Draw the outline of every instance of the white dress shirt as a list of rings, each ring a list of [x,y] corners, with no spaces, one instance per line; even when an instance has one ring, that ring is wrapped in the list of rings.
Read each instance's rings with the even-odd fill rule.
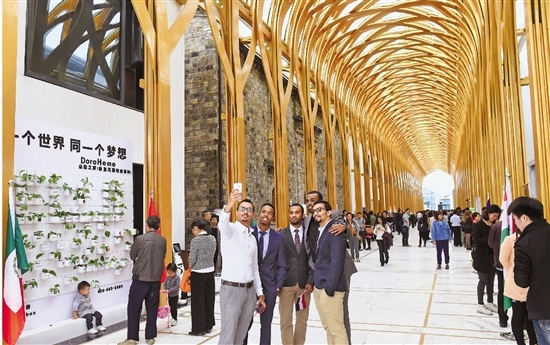
[[[460,227],[461,225],[461,217],[459,215],[455,214],[450,218],[451,226]]]
[[[263,294],[261,282],[258,267],[258,258],[257,253],[258,249],[258,245],[255,238],[252,233],[251,229],[246,227],[238,222],[233,223],[229,222],[230,213],[226,213],[223,209],[219,213],[219,220],[218,227],[220,235],[224,244],[221,249],[222,256],[225,264],[222,270],[221,279],[223,280],[240,283],[245,283],[254,282],[254,287],[258,296]]]

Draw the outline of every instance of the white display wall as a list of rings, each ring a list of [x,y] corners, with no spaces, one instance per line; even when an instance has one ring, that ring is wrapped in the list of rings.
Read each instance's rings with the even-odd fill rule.
[[[133,229],[132,152],[131,143],[113,138],[73,130],[18,118],[16,125],[15,169],[15,190],[16,212],[24,240],[28,260],[33,269],[23,275],[25,301],[27,312],[27,330],[72,317],[71,306],[78,282],[85,280],[91,283],[93,288],[93,304],[98,308],[126,302],[120,298],[127,295],[132,268],[129,251],[137,231]]]

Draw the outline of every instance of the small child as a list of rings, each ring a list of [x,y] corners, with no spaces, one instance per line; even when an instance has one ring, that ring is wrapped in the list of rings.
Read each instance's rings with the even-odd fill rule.
[[[78,292],[75,297],[73,303],[73,319],[77,319],[80,317],[86,319],[86,323],[89,334],[94,334],[100,331],[105,331],[106,329],[102,324],[102,314],[94,309],[91,303],[91,300],[89,296],[90,288],[90,284],[86,281],[82,281],[77,285]],[[96,329],[94,329],[92,321],[95,315],[96,321]]]
[[[161,290],[162,293],[168,293],[168,300],[170,308],[172,320],[171,321],[171,326],[175,326],[177,323],[177,306],[179,298],[181,278],[177,274],[177,266],[173,263],[169,263],[166,268],[166,273],[167,277],[164,286],[164,290]]]

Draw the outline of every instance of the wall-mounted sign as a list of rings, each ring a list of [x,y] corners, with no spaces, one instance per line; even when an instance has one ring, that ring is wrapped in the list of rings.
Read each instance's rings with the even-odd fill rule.
[[[132,146],[131,142],[95,134],[56,126],[19,118],[16,120],[15,143],[15,166],[24,167],[29,170],[42,170],[53,165],[52,170],[73,173],[91,175],[104,175],[119,176],[132,174]]]

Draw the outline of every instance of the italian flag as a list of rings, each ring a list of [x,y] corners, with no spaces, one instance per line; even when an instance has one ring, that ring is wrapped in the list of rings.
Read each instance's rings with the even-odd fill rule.
[[[22,238],[21,231],[16,217],[15,216],[13,190],[10,184],[9,190],[8,217],[6,235],[6,246],[4,275],[3,298],[3,314],[2,323],[3,329],[2,334],[3,340],[6,344],[11,345],[16,343],[24,328],[26,320],[23,291],[21,275],[28,271],[29,267]]]
[[[503,196],[502,210],[501,217],[502,224],[501,231],[501,237],[500,241],[501,245],[505,238],[511,234],[515,233],[515,229],[513,219],[511,216],[508,216],[508,207],[512,200],[510,176],[508,174],[506,177],[506,185],[504,189]],[[511,306],[511,302],[510,297],[504,296],[504,310],[508,310]]]

